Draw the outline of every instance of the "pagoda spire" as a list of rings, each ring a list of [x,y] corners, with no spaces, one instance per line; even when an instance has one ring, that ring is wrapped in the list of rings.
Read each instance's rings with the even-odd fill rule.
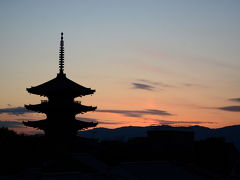
[[[64,69],[64,46],[63,35],[63,31],[61,34],[60,46],[59,53],[59,74],[65,74],[63,73]]]

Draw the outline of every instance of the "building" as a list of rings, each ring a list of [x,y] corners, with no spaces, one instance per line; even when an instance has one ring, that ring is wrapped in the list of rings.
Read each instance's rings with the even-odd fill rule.
[[[74,137],[78,130],[85,129],[91,127],[95,127],[97,124],[97,122],[87,122],[74,119],[76,115],[80,113],[85,113],[89,111],[94,111],[98,107],[88,106],[82,105],[81,102],[73,100],[77,97],[80,97],[93,94],[96,91],[78,84],[71,80],[67,78],[64,72],[64,48],[63,33],[61,33],[61,37],[59,55],[59,72],[56,78],[34,87],[26,88],[29,93],[38,95],[43,96],[48,98],[48,100],[42,100],[40,104],[31,105],[25,105],[26,109],[41,113],[46,113],[46,119],[37,121],[27,121],[23,122],[24,125],[42,130],[44,131],[46,136],[51,137],[63,138]]]

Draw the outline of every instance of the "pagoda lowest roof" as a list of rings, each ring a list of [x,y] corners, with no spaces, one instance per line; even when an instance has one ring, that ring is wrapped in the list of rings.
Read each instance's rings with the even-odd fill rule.
[[[60,95],[70,95],[75,97],[80,96],[89,95],[94,93],[96,91],[89,88],[87,88],[78,84],[71,80],[67,78],[65,74],[63,73],[58,73],[56,78],[53,79],[37,86],[29,88],[27,88],[27,91],[30,93],[39,95],[44,96],[50,96],[52,95],[56,96],[57,94]]]

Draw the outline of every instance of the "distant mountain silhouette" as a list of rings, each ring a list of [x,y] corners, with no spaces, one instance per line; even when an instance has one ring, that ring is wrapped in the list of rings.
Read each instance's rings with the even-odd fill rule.
[[[129,139],[136,137],[143,137],[147,136],[147,131],[152,130],[168,130],[189,131],[193,131],[195,134],[195,140],[202,140],[207,138],[216,137],[222,137],[228,142],[232,142],[236,146],[239,151],[240,149],[240,125],[230,126],[224,127],[222,128],[212,129],[205,127],[200,126],[180,127],[164,126],[166,125],[162,126],[155,126],[139,127],[135,126],[123,127],[114,129],[100,128],[96,128],[91,130],[83,131],[79,132],[78,135],[82,137],[98,139],[101,141],[110,141],[114,140],[121,141],[126,141]]]

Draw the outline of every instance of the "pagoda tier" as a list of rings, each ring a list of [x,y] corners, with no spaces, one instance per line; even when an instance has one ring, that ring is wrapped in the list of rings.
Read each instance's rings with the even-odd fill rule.
[[[87,88],[78,84],[71,80],[67,78],[65,74],[61,73],[59,73],[56,78],[53,79],[35,87],[27,88],[27,91],[30,93],[48,97],[55,96],[55,97],[64,95],[69,95],[74,98],[75,97],[89,95],[93,94],[96,91],[89,88]]]
[[[90,127],[94,127],[99,123],[95,122],[89,122],[74,120],[69,121],[66,123],[67,122],[62,122],[60,121],[57,125],[58,128],[56,128],[56,123],[48,120],[47,118],[46,120],[32,121],[24,121],[23,124],[27,126],[43,130],[49,135],[50,132],[53,136],[54,134],[56,135],[63,134],[67,135],[69,133],[63,133],[66,132],[73,132],[74,134],[79,130],[81,130],[86,129]],[[59,133],[60,132],[62,133]]]
[[[85,106],[81,104],[80,103],[80,102],[75,101],[72,103],[60,104],[62,103],[57,103],[55,104],[47,102],[49,101],[44,101],[40,104],[32,105],[25,105],[25,107],[26,109],[42,113],[62,112],[67,112],[73,114],[86,113],[84,112],[92,111],[96,110],[97,107],[89,106]]]

